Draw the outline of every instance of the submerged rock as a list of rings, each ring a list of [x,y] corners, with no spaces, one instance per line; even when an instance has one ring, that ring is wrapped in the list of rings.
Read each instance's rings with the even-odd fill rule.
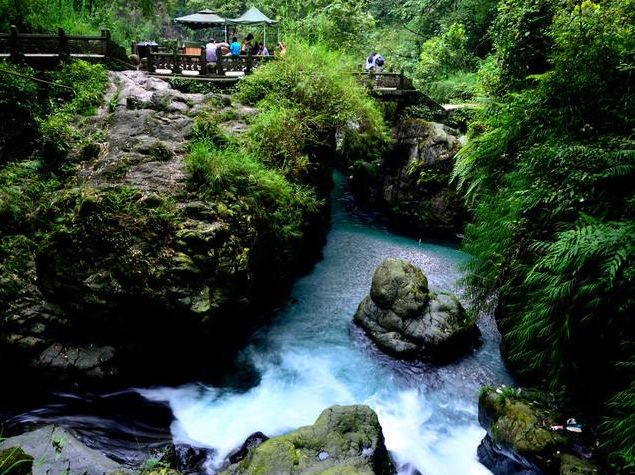
[[[48,475],[55,474],[78,475],[104,475],[117,472],[123,475],[133,473],[114,461],[108,458],[98,451],[88,447],[67,430],[51,425],[7,439],[0,444],[0,451],[15,447],[19,447],[36,461],[33,465],[32,471],[33,475]]]
[[[320,474],[327,475],[388,475],[396,473],[384,444],[383,433],[376,414],[367,406],[358,405],[354,406],[334,406],[324,411],[313,425],[300,428],[284,436],[274,437],[251,449],[243,460],[228,467],[221,475],[258,475],[262,474],[277,475]]]
[[[361,302],[354,317],[355,321],[383,351],[402,358],[431,357],[446,357],[455,355],[465,351],[475,342],[478,332],[474,321],[467,316],[462,306],[456,297],[449,294],[430,292],[427,285],[427,279],[421,270],[405,260],[389,258],[385,260],[377,267],[372,282],[370,295]]]
[[[563,422],[559,414],[534,400],[502,391],[497,392],[494,388],[483,388],[479,398],[479,421],[488,433],[477,449],[479,460],[496,475],[540,475],[544,473],[557,473],[561,475],[579,474],[584,475],[601,474],[600,469],[593,463],[580,457],[573,452],[573,436],[566,432],[553,431],[549,428]]]

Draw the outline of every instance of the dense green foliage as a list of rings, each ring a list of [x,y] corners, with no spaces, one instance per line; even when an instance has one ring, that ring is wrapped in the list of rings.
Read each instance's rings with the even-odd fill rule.
[[[242,138],[229,139],[220,130],[213,114],[200,115],[187,160],[192,185],[206,197],[243,203],[257,219],[270,224],[267,237],[282,261],[287,263],[306,231],[307,215],[318,212],[325,189],[322,172],[333,165],[331,151],[338,130],[346,140],[345,155],[379,163],[387,135],[380,112],[349,73],[359,68],[369,51],[379,51],[386,59],[386,70],[405,70],[418,87],[440,102],[484,101],[485,107],[471,123],[470,138],[455,169],[457,182],[473,208],[473,222],[466,230],[465,248],[472,254],[465,283],[477,310],[496,307],[506,353],[514,366],[529,379],[557,391],[568,403],[583,407],[601,421],[602,445],[617,471],[635,470],[635,324],[631,317],[635,312],[635,196],[632,185],[635,175],[635,6],[631,0],[371,0],[359,2],[352,0],[264,0],[257,6],[282,22],[283,37],[289,46],[286,58],[263,67],[240,83],[239,99],[260,109]],[[20,278],[42,240],[43,218],[51,206],[70,202],[52,200],[52,194],[75,167],[67,153],[85,140],[71,124],[74,116],[92,114],[100,104],[107,77],[102,67],[76,62],[45,76],[28,69],[0,64],[0,276],[0,297],[20,291]],[[125,45],[132,39],[176,38],[179,34],[168,19],[207,7],[231,18],[249,6],[242,0],[86,1],[0,0],[0,27],[5,31],[11,22],[28,31],[54,31],[61,26],[69,33],[96,34],[103,26],[111,29],[116,40]],[[126,191],[104,198],[108,205],[143,220],[139,209],[124,210]],[[36,76],[72,87],[74,92],[37,84],[27,78]],[[73,216],[82,209],[74,207],[57,229],[74,225]],[[5,72],[25,74],[25,79]]]
[[[290,262],[304,233],[310,216],[323,210],[322,200],[330,185],[330,172],[333,165],[336,131],[363,125],[367,133],[383,138],[386,132],[381,114],[375,104],[350,73],[350,60],[345,56],[321,46],[312,46],[297,40],[289,48],[284,58],[257,69],[255,73],[242,80],[237,96],[245,103],[257,106],[259,112],[250,122],[248,131],[244,136],[230,139],[222,134],[217,125],[218,120],[227,119],[223,115],[203,114],[197,120],[195,139],[191,145],[187,163],[194,185],[208,197],[235,197],[246,202],[256,217],[266,224],[269,235],[261,238],[270,240],[273,252],[283,264]]]
[[[318,149],[335,146],[335,133],[354,128],[357,134],[361,128],[368,135],[380,139],[385,138],[386,132],[380,111],[351,74],[352,61],[345,55],[322,46],[314,46],[298,41],[293,43],[283,61],[277,61],[261,69],[243,81],[239,96],[244,101],[258,106],[260,112],[251,125],[247,146],[264,161],[277,167],[290,177],[305,182],[311,182],[311,174],[318,167],[329,166],[329,159],[323,155],[316,161]]]
[[[635,425],[631,424],[633,365],[619,365],[633,355],[635,299],[632,290],[635,284],[635,196],[632,186],[635,175],[634,107],[635,103],[635,8],[630,1],[614,0],[597,3],[587,1],[577,5],[545,1],[524,2],[509,0],[503,2],[494,28],[495,60],[485,76],[500,102],[492,104],[472,125],[471,142],[462,150],[455,174],[475,208],[475,221],[466,231],[466,248],[473,256],[466,281],[471,296],[480,307],[496,303],[508,356],[521,372],[543,378],[552,389],[566,389],[568,397],[599,415],[607,414],[600,406],[606,402],[609,416],[604,425],[605,444],[617,466],[634,466]]]
[[[45,76],[48,81],[74,88],[73,91],[39,83],[28,79],[3,75],[0,85],[3,104],[2,111],[3,122],[2,135],[5,146],[0,146],[0,256],[0,301],[9,302],[8,296],[19,292],[24,274],[50,223],[46,218],[46,214],[51,205],[52,195],[61,185],[64,177],[73,170],[74,165],[67,159],[70,148],[84,139],[73,126],[74,116],[78,114],[90,114],[101,104],[107,81],[106,73],[103,67],[78,61],[64,65],[60,70],[50,72]],[[27,68],[19,68],[20,74],[36,78],[35,72]],[[3,63],[0,68],[12,71],[18,69]]]

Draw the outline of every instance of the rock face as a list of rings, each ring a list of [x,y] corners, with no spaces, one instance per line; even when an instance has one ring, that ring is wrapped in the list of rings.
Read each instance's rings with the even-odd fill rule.
[[[574,453],[574,448],[580,446],[579,436],[568,432],[550,431],[551,425],[563,424],[563,418],[553,411],[536,402],[533,397],[525,398],[498,392],[492,388],[484,388],[479,398],[479,421],[488,433],[478,448],[478,455],[481,462],[496,475],[538,475],[549,473],[564,475],[577,474],[591,475],[601,473],[598,466]]]
[[[123,475],[132,473],[124,467],[95,450],[86,446],[68,431],[55,426],[46,426],[37,430],[7,439],[0,446],[0,451],[12,448],[19,447],[35,461],[32,468],[33,475],[65,474],[70,475],[108,475],[113,472],[117,471]]]
[[[69,178],[66,187],[58,193],[45,220],[52,225],[40,250],[14,287],[22,290],[10,301],[0,298],[0,358],[17,377],[33,370],[53,383],[62,381],[93,384],[127,377],[166,378],[169,368],[191,368],[198,348],[208,358],[226,358],[244,332],[257,323],[256,315],[283,299],[296,273],[306,265],[307,256],[315,255],[324,234],[323,216],[325,207],[302,215],[306,228],[293,243],[280,245],[253,199],[229,188],[210,197],[195,185],[186,168],[187,142],[199,133],[211,140],[226,140],[228,135],[243,133],[256,110],[232,102],[229,96],[218,94],[185,94],[172,89],[167,83],[138,71],[110,72],[111,88],[100,116],[78,119],[78,127],[86,137],[68,157]],[[190,363],[180,367],[174,356]]]
[[[381,208],[393,224],[409,234],[419,237],[433,237],[452,238],[462,230],[465,217],[465,210],[459,195],[450,183],[450,177],[456,153],[464,143],[464,139],[459,132],[442,124],[415,119],[407,119],[398,124],[392,131],[393,144],[376,160],[368,162],[369,153],[349,157],[351,188],[358,202]]]
[[[428,288],[426,277],[421,270],[405,260],[389,258],[385,260],[377,267],[372,282],[370,295],[361,302],[354,317],[355,321],[383,351],[401,358],[410,358],[425,357],[442,358],[454,356],[468,349],[477,338],[478,332],[474,321],[468,318],[458,299],[452,295],[440,293],[431,293]]]
[[[251,449],[243,460],[229,466],[221,475],[297,475],[301,474],[344,475],[388,475],[396,473],[385,448],[383,433],[376,414],[368,406],[334,406],[322,412],[314,425],[303,427],[286,435],[272,438]]]

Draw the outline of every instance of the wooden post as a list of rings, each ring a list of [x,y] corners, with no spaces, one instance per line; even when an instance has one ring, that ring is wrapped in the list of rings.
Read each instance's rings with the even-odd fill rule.
[[[252,70],[253,64],[252,48],[250,47],[247,53],[247,60],[245,73],[246,75],[250,74]]]
[[[173,74],[179,74],[181,71],[181,66],[178,52],[174,50],[173,55],[173,65],[174,67],[172,71]]]
[[[70,52],[68,43],[68,39],[65,34],[64,30],[60,27],[58,30],[59,46],[59,57],[61,61],[65,62],[70,59]]]
[[[21,62],[22,58],[22,53],[21,55],[18,35],[18,31],[16,25],[11,25],[10,30],[10,58],[12,62],[17,63]]]
[[[398,88],[400,91],[404,90],[405,84],[405,78],[404,71],[405,70],[401,69],[399,79],[399,84]]]
[[[205,75],[207,72],[206,52],[206,47],[204,46],[201,53],[200,58],[201,71],[200,72],[201,75]]]
[[[222,48],[219,46],[216,51],[217,57],[217,73],[220,77],[224,75],[223,64],[224,56],[223,58]]]
[[[110,56],[111,52],[111,34],[109,29],[102,29],[101,31],[101,35],[105,44],[104,55],[106,56]]]
[[[146,59],[147,69],[148,73],[153,73],[155,72],[154,59],[154,53],[153,53],[150,48],[147,53]]]

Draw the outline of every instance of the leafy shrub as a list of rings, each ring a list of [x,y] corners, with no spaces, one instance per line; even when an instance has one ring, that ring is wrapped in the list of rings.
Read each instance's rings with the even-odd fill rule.
[[[37,119],[44,111],[44,96],[37,82],[28,79],[35,76],[35,72],[27,67],[19,67],[0,62],[0,124],[0,164],[11,159],[19,158],[27,153],[37,140],[38,136]],[[27,77],[25,78],[16,76],[10,73],[16,73]]]
[[[444,79],[429,82],[422,87],[428,94],[431,98],[440,103],[461,103],[469,101],[476,101],[480,94],[481,89],[477,73],[457,72]]]
[[[491,31],[495,48],[498,70],[496,86],[491,92],[495,94],[501,94],[523,88],[529,84],[527,80],[528,76],[545,72],[549,67],[548,56],[552,43],[550,32],[552,22],[559,0],[505,0],[499,3],[498,13]]]
[[[49,194],[59,186],[59,181],[54,178],[43,178],[41,174],[42,164],[38,161],[24,161],[8,164],[0,169],[0,235],[12,231],[24,232],[32,229],[32,223],[40,207],[46,205]]]
[[[262,223],[266,223],[263,228],[269,233],[272,241],[272,250],[283,262],[292,260],[295,244],[302,238],[305,225],[308,221],[308,216],[319,211],[322,205],[312,190],[302,185],[289,182],[283,175],[265,166],[254,155],[242,148],[235,146],[219,148],[208,142],[194,142],[185,160],[195,186],[207,196],[217,196],[236,195],[250,206]]]
[[[49,80],[55,83],[73,88],[74,93],[70,93],[66,90],[61,88],[52,88],[52,99],[59,102],[65,112],[83,115],[94,115],[97,109],[103,102],[103,97],[108,84],[107,72],[101,64],[91,64],[82,60],[65,62],[61,69],[49,73]]]
[[[293,179],[305,183],[315,183],[310,180],[325,174],[317,170],[332,167],[332,149],[335,145],[336,131],[351,137],[360,133],[376,141],[382,142],[387,140],[387,133],[380,110],[351,73],[353,66],[352,61],[342,53],[330,50],[323,45],[308,45],[299,40],[291,45],[284,59],[269,64],[259,69],[243,81],[239,93],[241,99],[247,103],[258,104],[260,111],[251,124],[247,146],[266,163],[276,167]]]
[[[266,163],[281,170],[285,175],[294,177],[299,181],[304,173],[309,171],[309,158],[304,151],[309,144],[316,144],[319,139],[314,125],[308,122],[312,119],[306,116],[301,110],[291,103],[270,104],[256,117],[248,133],[248,147]]]
[[[468,71],[474,68],[476,63],[473,55],[468,52],[466,45],[467,40],[465,26],[458,23],[454,23],[444,30],[441,34],[430,39],[423,43],[417,74],[417,79],[422,82],[436,80],[446,78],[457,71]]]
[[[630,444],[635,438],[635,429],[629,411],[633,405],[631,383],[635,378],[633,367],[618,364],[633,358],[635,300],[631,292],[635,282],[635,194],[632,187],[635,176],[635,143],[632,138],[635,73],[624,64],[632,64],[635,47],[635,8],[631,1],[613,0],[597,4],[587,1],[574,6],[547,1],[507,1],[502,4],[494,33],[498,65],[494,76],[502,101],[483,110],[472,125],[470,141],[460,152],[454,175],[475,207],[473,224],[467,227],[465,247],[473,256],[466,281],[469,294],[481,308],[496,304],[504,343],[513,364],[527,376],[542,380],[554,390],[565,387],[573,401],[601,417],[608,416],[603,427],[604,443],[618,469],[635,464]]]
[[[380,112],[373,101],[351,73],[354,69],[354,62],[349,58],[340,52],[330,50],[324,45],[309,45],[301,40],[293,39],[283,60],[271,62],[243,80],[238,96],[244,101],[254,105],[265,99],[269,105],[281,102],[292,103],[311,115],[316,127],[334,130],[348,125],[352,122],[366,122],[380,133],[383,129],[383,122]]]

